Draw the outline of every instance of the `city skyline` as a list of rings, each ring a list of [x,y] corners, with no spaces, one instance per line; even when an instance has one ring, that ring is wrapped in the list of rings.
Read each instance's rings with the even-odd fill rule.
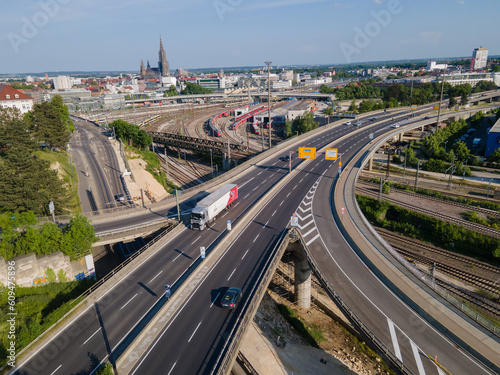
[[[322,0],[245,1],[241,0],[198,0],[162,2],[157,0],[100,3],[95,0],[74,2],[70,0],[42,0],[35,3],[24,0],[5,4],[0,18],[0,47],[4,53],[0,60],[0,74],[54,71],[137,71],[140,59],[157,62],[158,39],[161,34],[170,67],[186,69],[249,66],[264,66],[264,61],[272,60],[274,65],[336,65],[360,62],[457,57],[471,57],[474,49],[482,46],[488,48],[490,56],[500,54],[496,41],[500,36],[500,29],[487,26],[495,24],[495,12],[485,10],[498,5],[494,0],[448,0],[444,4],[423,0],[418,2],[410,0],[354,0],[347,3]]]

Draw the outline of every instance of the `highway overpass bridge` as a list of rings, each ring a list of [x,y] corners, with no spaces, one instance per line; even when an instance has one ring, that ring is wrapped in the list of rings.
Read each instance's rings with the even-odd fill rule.
[[[27,354],[20,367],[24,373],[53,373],[56,369],[62,373],[76,372],[93,365],[92,357],[102,361],[123,351],[123,346],[139,334],[132,335],[144,322],[145,311],[158,311],[164,305],[167,309],[156,315],[154,319],[168,321],[166,328],[159,332],[153,346],[150,340],[133,371],[138,374],[169,370],[173,373],[207,373],[221,364],[221,355],[230,343],[234,329],[245,315],[241,315],[260,281],[282,239],[291,214],[310,205],[315,218],[323,218],[325,222],[300,222],[300,226],[310,225],[304,237],[307,247],[317,253],[317,263],[331,268],[333,273],[331,283],[353,311],[364,316],[362,320],[390,350],[399,359],[413,372],[420,373],[440,373],[435,363],[418,361],[427,353],[438,355],[441,364],[453,373],[493,373],[454,347],[452,341],[437,331],[411,310],[368,269],[341,234],[335,207],[327,205],[338,170],[336,163],[320,160],[304,162],[293,160],[294,171],[288,175],[286,163],[278,161],[277,157],[296,147],[292,140],[269,151],[246,167],[246,174],[233,176],[233,181],[240,186],[240,202],[209,230],[203,233],[182,229],[156,248],[144,253],[111,284],[85,301],[80,314],[53,340],[47,339],[41,349]],[[370,143],[370,134],[380,135],[391,130],[390,125],[399,118],[390,114],[382,116],[372,125],[359,128],[333,124],[301,137],[300,145],[322,148],[332,143],[339,148],[345,162]],[[241,286],[244,298],[236,311],[229,314],[213,306],[222,287]],[[112,223],[96,223],[98,232],[109,226],[131,225],[132,220],[145,221],[138,217],[125,219],[115,218]],[[166,282],[174,286],[174,296],[185,296],[180,300],[173,299],[166,304],[162,296]],[[199,246],[205,246],[209,255],[206,263],[199,258]],[[445,303],[430,304],[444,315],[449,311]],[[484,342],[494,349],[498,343],[494,337],[487,337]],[[234,231],[226,233],[225,219],[232,219]],[[153,215],[163,215],[159,208],[150,208]],[[203,273],[191,272],[197,266]],[[254,204],[263,198],[263,206]],[[400,116],[407,119],[408,112]],[[428,296],[426,304],[432,301]]]

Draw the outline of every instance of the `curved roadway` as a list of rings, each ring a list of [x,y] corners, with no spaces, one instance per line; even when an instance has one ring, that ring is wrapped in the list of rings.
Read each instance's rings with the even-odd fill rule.
[[[336,163],[319,160],[302,164],[294,159],[292,164],[298,171],[273,198],[268,201],[221,257],[213,270],[200,284],[180,313],[135,369],[133,373],[209,373],[215,365],[222,347],[258,273],[292,214],[306,197],[314,192],[310,189],[329,190],[336,173]],[[147,255],[140,265],[127,273],[121,282],[85,310],[78,319],[46,345],[24,361],[18,369],[19,374],[70,374],[80,372],[89,373],[112,353],[119,351],[128,335],[149,310],[161,302],[165,283],[175,284],[198,258],[200,245],[210,250],[224,232],[226,219],[236,220],[257,201],[264,192],[287,174],[287,163],[278,160],[282,153],[249,168],[246,174],[233,180],[239,187],[239,201],[208,230],[201,232],[184,229],[157,251]],[[332,227],[331,212],[323,197],[313,207],[317,235],[304,228],[309,246],[323,245],[331,252],[320,255],[321,262],[332,264],[325,273],[335,269],[336,261],[340,270],[354,272],[353,276],[342,276],[342,272],[334,272],[335,287],[345,287],[346,295],[352,294],[352,306],[358,312],[366,311],[366,319],[376,332],[389,343],[394,341],[394,335],[399,338],[401,355],[411,359],[417,347],[432,355],[439,354],[439,359],[455,373],[489,373],[465,355],[458,356],[457,351],[446,350],[450,345],[449,341],[427,326],[380,283],[373,276]],[[370,133],[390,131],[390,115],[379,119],[373,127],[358,129],[352,126],[341,125],[316,135],[300,145],[320,148],[350,134],[339,147],[347,159],[368,143]],[[242,301],[234,313],[219,309],[213,304],[224,287],[239,286],[243,292]],[[154,212],[149,218],[119,219],[112,223],[97,225],[102,230],[122,225],[133,225],[134,221],[153,220]],[[365,294],[383,299],[373,306],[354,294],[360,288],[357,283],[368,288]],[[420,354],[414,354],[415,363],[406,362],[417,373],[422,373],[417,358]],[[422,366],[431,373],[439,373],[439,369],[425,362]],[[326,234],[322,234],[322,219],[329,227]],[[349,279],[357,282],[349,287]],[[397,327],[406,327],[404,332]]]

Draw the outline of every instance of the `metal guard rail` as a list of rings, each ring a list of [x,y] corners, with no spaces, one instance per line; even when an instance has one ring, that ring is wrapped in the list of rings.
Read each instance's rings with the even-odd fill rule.
[[[403,374],[411,375],[412,373],[389,349],[362,321],[348,306],[343,300],[330,283],[322,274],[316,262],[310,253],[299,229],[295,228],[294,230],[298,237],[307,259],[315,274],[318,278],[323,287],[327,292],[338,307],[357,329],[367,338],[371,341],[382,355],[399,371]]]
[[[286,227],[282,232],[281,235],[268,258],[266,263],[253,286],[250,296],[240,314],[236,323],[228,337],[226,344],[219,357],[211,373],[219,375],[229,374],[231,370],[233,360],[236,356],[236,352],[240,345],[249,322],[253,318],[261,300],[271,280],[275,270],[290,240],[289,231]]]

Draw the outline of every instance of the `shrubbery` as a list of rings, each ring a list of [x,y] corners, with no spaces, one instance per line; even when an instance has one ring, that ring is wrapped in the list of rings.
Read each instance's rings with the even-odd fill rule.
[[[423,241],[428,242],[440,247],[461,253],[469,256],[476,257],[491,261],[497,261],[500,257],[500,241],[496,239],[464,228],[447,222],[405,209],[387,202],[380,202],[374,199],[367,197],[358,195],[357,198],[359,206],[369,221],[376,225]]]

